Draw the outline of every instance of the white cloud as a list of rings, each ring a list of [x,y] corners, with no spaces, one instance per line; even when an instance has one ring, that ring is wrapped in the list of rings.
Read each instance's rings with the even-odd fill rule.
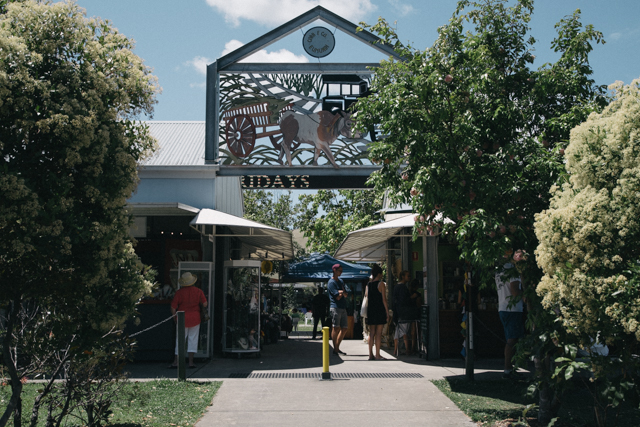
[[[189,65],[193,67],[197,72],[206,76],[206,71],[207,65],[208,65],[214,62],[215,61],[208,58],[200,56],[197,56],[191,60],[186,63],[186,65]]]
[[[268,52],[266,49],[262,49],[239,62],[277,63],[304,63],[309,62],[308,58],[303,55],[297,55],[292,52],[285,49],[281,49],[277,51]],[[185,63],[185,65],[189,66],[199,73],[206,76],[206,70],[208,65],[214,62],[214,60],[203,56],[197,56]],[[231,40],[225,44],[225,48],[221,54],[223,56],[241,47],[245,44],[237,40]],[[199,86],[202,84],[192,84],[192,87]]]
[[[609,35],[609,40],[632,39],[638,39],[640,34],[640,28],[631,29],[627,28],[621,31],[615,32]]]
[[[240,61],[241,62],[275,63],[304,63],[308,62],[308,58],[303,55],[297,55],[290,51],[285,49],[281,49],[277,51],[268,52],[265,48],[256,52],[250,56]],[[222,53],[223,56],[243,46],[243,43],[237,40],[231,40],[225,44],[225,48]]]
[[[405,16],[415,11],[412,5],[400,3],[400,0],[389,0],[389,2],[398,12],[401,16]]]
[[[227,22],[233,26],[239,26],[242,19],[268,26],[275,26],[280,25],[308,11],[316,6],[320,5],[346,19],[356,23],[362,20],[371,12],[376,11],[376,6],[369,0],[251,0],[207,0],[208,4],[222,14]]]

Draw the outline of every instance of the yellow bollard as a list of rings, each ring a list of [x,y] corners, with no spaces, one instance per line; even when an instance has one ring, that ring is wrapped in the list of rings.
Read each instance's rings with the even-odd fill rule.
[[[321,380],[331,380],[331,374],[329,371],[329,328],[324,326],[322,330],[323,334],[323,370]]]

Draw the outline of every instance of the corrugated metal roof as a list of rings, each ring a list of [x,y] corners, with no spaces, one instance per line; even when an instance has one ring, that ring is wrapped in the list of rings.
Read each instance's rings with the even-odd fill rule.
[[[205,165],[205,121],[146,121],[149,126],[151,135],[157,139],[158,143],[158,149],[153,156],[145,160],[141,165],[148,166],[194,166]]]

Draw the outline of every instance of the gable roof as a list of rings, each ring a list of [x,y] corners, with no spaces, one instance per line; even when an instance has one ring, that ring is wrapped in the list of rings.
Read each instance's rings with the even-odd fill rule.
[[[216,61],[218,73],[223,71],[233,64],[272,44],[307,25],[319,19],[329,24],[334,26],[338,29],[373,48],[387,55],[400,59],[400,58],[391,46],[382,43],[381,39],[373,34],[365,30],[357,31],[358,26],[328,10],[321,6],[317,6],[307,12],[302,14],[286,23],[267,33],[261,36],[220,58]]]

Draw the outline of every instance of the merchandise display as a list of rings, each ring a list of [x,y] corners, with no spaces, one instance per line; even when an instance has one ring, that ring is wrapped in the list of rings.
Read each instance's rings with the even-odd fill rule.
[[[259,303],[261,299],[260,292],[260,277],[261,261],[238,260],[225,262],[224,283],[224,326],[223,353],[237,353],[239,358],[242,353],[255,353],[259,357],[260,347],[260,320]]]

